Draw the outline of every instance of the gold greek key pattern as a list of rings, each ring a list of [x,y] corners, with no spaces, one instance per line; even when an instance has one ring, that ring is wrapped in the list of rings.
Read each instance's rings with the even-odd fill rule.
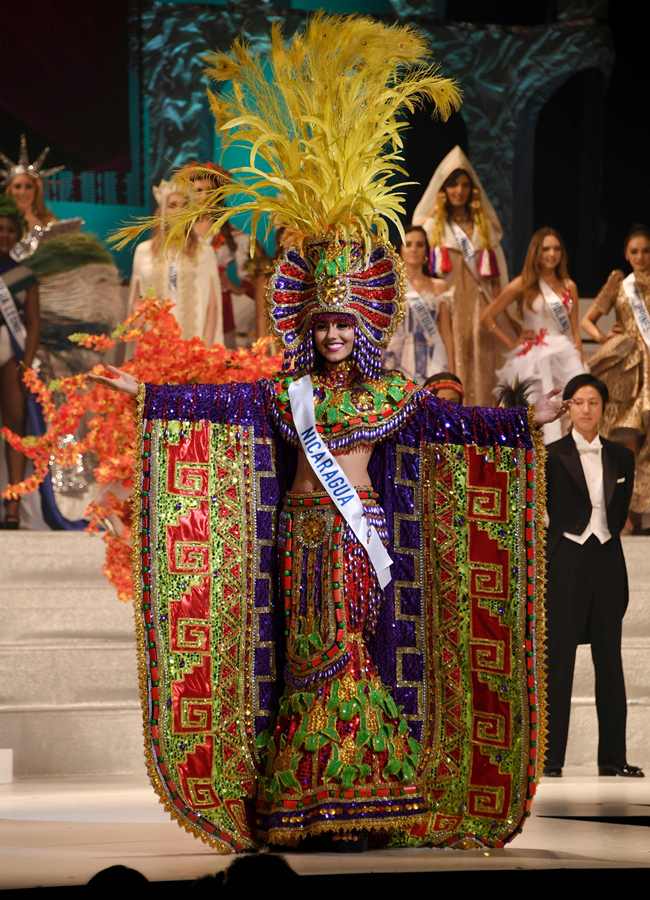
[[[207,463],[176,461],[174,466],[173,487],[175,492],[184,495],[199,498],[204,498],[208,495],[209,472]]]
[[[469,792],[469,815],[490,817],[495,816],[501,816],[505,812],[504,805],[505,794],[503,787],[491,787],[486,786],[478,788],[471,788]]]
[[[470,645],[471,655],[471,663],[473,671],[482,671],[506,673],[506,648],[503,641],[496,640],[482,639],[473,639]]]
[[[179,651],[189,651],[202,653],[206,654],[210,652],[210,636],[211,632],[210,625],[203,620],[187,618],[185,619],[179,619],[177,625],[176,649]]]
[[[213,787],[211,779],[207,778],[198,778],[188,777],[186,784],[186,793],[188,801],[193,807],[205,809],[206,808],[214,808],[220,806],[220,801]]]
[[[506,721],[503,715],[481,711],[473,713],[473,740],[483,743],[502,746],[506,747],[506,738],[507,732]]]
[[[176,573],[201,574],[207,574],[209,570],[209,548],[208,544],[190,541],[176,541],[174,544],[174,568]]]
[[[182,697],[180,703],[180,713],[181,725],[184,731],[193,731],[199,733],[212,729],[212,704],[210,699]]]

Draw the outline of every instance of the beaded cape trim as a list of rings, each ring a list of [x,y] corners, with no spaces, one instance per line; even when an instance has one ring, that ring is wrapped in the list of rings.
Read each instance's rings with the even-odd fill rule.
[[[341,388],[332,388],[316,374],[311,375],[314,388],[316,428],[330,448],[340,450],[365,442],[374,442],[390,435],[417,407],[418,386],[397,371],[392,371],[377,379],[367,379],[352,386]],[[271,382],[276,423],[283,437],[295,446],[299,443],[293,422],[288,391],[289,385],[300,376],[278,375]]]
[[[535,784],[541,779],[547,746],[548,715],[547,704],[547,625],[545,600],[547,587],[546,526],[546,504],[547,498],[546,465],[547,452],[543,439],[543,429],[535,424],[533,408],[528,408],[528,421],[534,449],[534,467],[532,471],[530,500],[534,516],[534,529],[531,529],[531,540],[534,533],[535,556],[533,569],[534,575],[535,618],[532,626],[534,646],[534,654],[530,653],[531,663],[534,663],[538,716],[537,750],[535,763]],[[532,787],[531,799],[536,790]]]

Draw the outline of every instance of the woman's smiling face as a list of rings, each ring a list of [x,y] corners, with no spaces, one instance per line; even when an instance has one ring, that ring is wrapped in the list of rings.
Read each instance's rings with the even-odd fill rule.
[[[354,344],[355,330],[353,321],[348,317],[341,317],[317,321],[313,328],[314,341],[317,352],[328,362],[333,363],[343,361],[351,355]]]

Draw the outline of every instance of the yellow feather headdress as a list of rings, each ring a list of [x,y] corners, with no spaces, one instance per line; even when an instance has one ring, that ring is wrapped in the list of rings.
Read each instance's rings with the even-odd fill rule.
[[[297,315],[305,307],[299,297],[283,297],[296,314],[291,327],[278,327],[287,310],[271,313],[275,329],[287,347],[298,348],[315,311],[340,312],[350,298],[349,285],[333,284],[349,277],[351,259],[356,273],[369,268],[371,247],[388,243],[388,225],[392,222],[403,235],[400,216],[404,214],[402,187],[411,182],[403,180],[402,131],[409,126],[405,115],[428,101],[444,120],[460,105],[460,93],[454,82],[439,75],[424,38],[410,25],[386,25],[370,18],[327,16],[319,12],[310,19],[304,31],[285,43],[280,26],[273,25],[268,60],[252,53],[242,40],[236,40],[230,51],[209,54],[207,74],[216,83],[230,86],[222,92],[208,91],[211,108],[225,146],[236,142],[250,147],[247,163],[231,170],[229,179],[214,181],[209,167],[189,166],[174,176],[177,181],[213,180],[212,189],[195,194],[190,206],[167,218],[168,241],[184,240],[197,218],[210,216],[214,233],[236,214],[250,213],[253,249],[261,217],[267,217],[267,227],[286,228],[283,243],[300,252],[305,244],[320,244],[321,252],[315,264],[305,261],[317,296],[308,316]],[[150,219],[116,233],[119,247],[152,225]],[[371,343],[385,345],[390,331],[382,327],[366,334]],[[362,254],[346,251],[353,244],[364,249]],[[398,295],[392,303],[392,313],[399,311]],[[350,310],[360,323],[362,312]],[[338,297],[331,311],[328,299]]]

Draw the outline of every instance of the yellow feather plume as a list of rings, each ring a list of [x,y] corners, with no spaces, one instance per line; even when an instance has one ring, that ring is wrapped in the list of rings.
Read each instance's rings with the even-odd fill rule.
[[[404,115],[429,101],[444,120],[460,105],[460,91],[454,82],[441,76],[431,60],[426,41],[413,26],[387,25],[369,18],[329,16],[320,13],[313,16],[303,32],[286,43],[279,25],[273,25],[268,63],[237,39],[229,52],[209,54],[207,74],[216,84],[231,83],[223,93],[209,92],[210,105],[225,145],[236,142],[250,147],[247,164],[231,170],[231,178],[196,197],[189,207],[167,218],[169,240],[183,240],[198,217],[210,215],[214,233],[233,216],[250,210],[253,239],[261,216],[267,214],[273,227],[285,227],[299,245],[312,236],[363,240],[387,240],[390,221],[402,232],[403,196],[399,189],[410,182],[395,183],[396,175],[403,174],[402,131],[409,126]],[[214,173],[192,166],[175,175],[175,180],[189,182]],[[148,225],[142,222],[115,235],[123,242],[140,234]]]

